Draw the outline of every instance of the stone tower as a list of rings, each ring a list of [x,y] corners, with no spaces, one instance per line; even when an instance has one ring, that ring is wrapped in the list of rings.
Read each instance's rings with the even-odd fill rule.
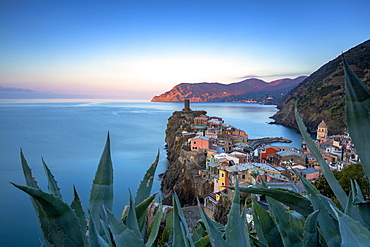
[[[190,100],[186,99],[184,101],[184,107],[183,112],[191,112],[190,105]]]
[[[323,137],[329,136],[328,135],[328,129],[326,124],[323,119],[322,122],[318,125],[317,132],[317,140]]]

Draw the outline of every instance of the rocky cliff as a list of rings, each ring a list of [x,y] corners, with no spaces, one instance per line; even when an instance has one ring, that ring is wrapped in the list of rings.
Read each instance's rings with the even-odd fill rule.
[[[342,134],[346,128],[345,117],[344,76],[342,61],[341,55],[338,57],[324,65],[302,82],[285,96],[278,105],[279,111],[271,118],[275,119],[275,123],[290,127],[297,128],[293,112],[294,103],[298,100],[298,109],[310,133],[315,133],[319,123],[324,120],[328,126],[329,134]],[[366,85],[370,86],[370,40],[369,40],[343,53],[345,58],[358,77],[363,80]]]
[[[197,197],[201,200],[206,197],[209,193],[213,191],[213,183],[198,176],[198,170],[201,168],[205,168],[205,161],[206,157],[204,153],[192,152],[183,150],[181,147],[185,140],[181,135],[182,131],[185,130],[194,119],[194,117],[207,113],[203,111],[197,111],[184,113],[177,110],[170,118],[169,117],[166,131],[167,157],[169,161],[169,165],[167,171],[163,174],[161,186],[161,190],[164,197],[164,204],[172,205],[172,194],[175,190],[182,206],[189,206],[197,204]]]
[[[258,79],[248,79],[240,82],[228,84],[214,83],[181,83],[170,90],[158,96],[154,96],[151,101],[158,102],[181,102],[185,99],[188,99],[192,102],[234,102],[247,101],[268,102],[273,103],[287,93],[305,79],[305,76],[301,76],[294,79],[282,79],[273,81],[269,83]]]

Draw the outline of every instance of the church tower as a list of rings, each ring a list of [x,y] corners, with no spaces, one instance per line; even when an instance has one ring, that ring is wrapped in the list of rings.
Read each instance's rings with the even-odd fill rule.
[[[326,124],[323,119],[322,122],[318,125],[317,132],[317,140],[323,137],[329,136],[328,135],[328,129]]]

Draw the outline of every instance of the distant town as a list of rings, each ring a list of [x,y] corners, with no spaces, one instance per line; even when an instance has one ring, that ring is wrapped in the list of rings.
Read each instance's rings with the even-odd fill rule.
[[[181,146],[181,152],[185,152],[188,162],[195,162],[199,166],[197,177],[213,183],[213,190],[204,199],[204,205],[207,213],[212,217],[216,206],[220,201],[222,197],[232,198],[233,192],[227,186],[234,186],[237,178],[241,187],[260,187],[262,178],[270,188],[282,188],[305,194],[304,188],[293,170],[313,183],[321,174],[321,167],[303,141],[301,149],[288,146],[275,145],[274,142],[290,142],[282,138],[264,138],[256,140],[249,139],[247,132],[227,124],[221,117],[202,115],[194,117],[190,108],[190,102],[185,99],[184,108],[180,114],[191,123],[178,137],[184,140]],[[318,126],[315,143],[324,158],[332,170],[340,170],[347,166],[360,162],[348,135],[340,135],[328,136],[328,128],[323,120]],[[257,198],[261,206],[266,207],[263,196]],[[204,154],[205,158],[198,159]]]

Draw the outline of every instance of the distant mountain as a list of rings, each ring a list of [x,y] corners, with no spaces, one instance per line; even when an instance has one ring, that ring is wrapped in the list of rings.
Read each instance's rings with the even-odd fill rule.
[[[324,65],[293,89],[282,99],[278,105],[279,111],[271,118],[275,119],[275,123],[290,127],[297,128],[293,112],[293,106],[298,99],[298,109],[307,127],[308,131],[312,133],[316,132],[317,126],[323,119],[328,126],[329,134],[339,134],[344,132],[346,128],[345,117],[344,78],[344,74],[341,55]],[[368,86],[370,85],[370,39],[344,53],[344,56],[352,69],[363,82]]]
[[[308,77],[304,76],[301,76],[294,79],[282,79],[273,81],[269,83],[258,79],[248,79],[240,82],[228,84],[214,83],[182,83],[177,85],[170,90],[158,96],[154,96],[151,101],[156,102],[181,102],[185,99],[188,99],[192,102],[234,102],[251,101],[275,103],[279,99],[280,99],[292,89],[305,79]]]

